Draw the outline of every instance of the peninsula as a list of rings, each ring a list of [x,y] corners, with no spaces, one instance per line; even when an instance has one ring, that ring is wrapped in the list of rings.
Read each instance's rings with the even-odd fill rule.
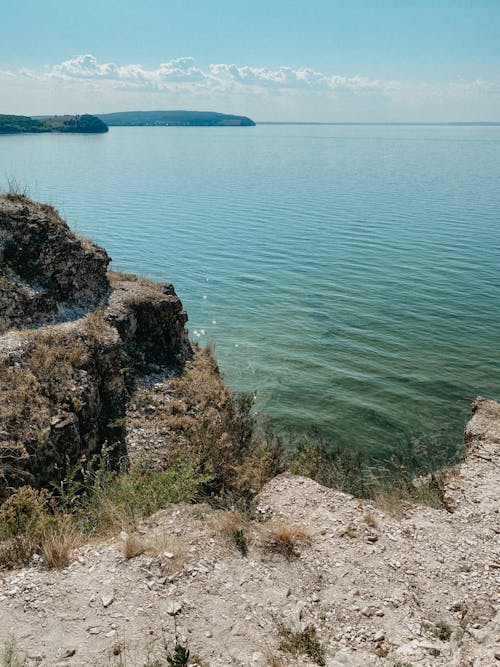
[[[0,134],[39,133],[57,132],[72,133],[104,133],[108,131],[108,127],[103,121],[96,117],[88,114],[78,115],[69,115],[42,117],[37,118],[28,116],[0,114]]]
[[[247,126],[254,126],[257,124],[248,117],[214,112],[177,110],[169,111],[133,111],[102,114],[98,114],[98,118],[110,126],[215,126],[220,127]]]

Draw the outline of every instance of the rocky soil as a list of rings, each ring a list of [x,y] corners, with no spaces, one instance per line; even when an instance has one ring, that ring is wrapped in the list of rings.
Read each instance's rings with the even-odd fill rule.
[[[310,479],[285,475],[275,478],[261,491],[255,516],[250,520],[203,505],[173,506],[142,523],[136,535],[122,535],[105,542],[86,545],[75,551],[73,563],[60,572],[44,570],[39,561],[29,567],[0,575],[0,643],[13,636],[27,665],[147,665],[156,656],[165,658],[164,643],[171,651],[176,638],[200,657],[193,664],[216,666],[317,665],[304,654],[291,655],[280,649],[280,626],[298,632],[313,624],[326,653],[324,663],[330,667],[402,666],[493,667],[500,664],[500,521],[498,492],[500,479],[500,404],[478,398],[466,431],[467,459],[450,478],[447,489],[449,511],[406,505],[394,515],[370,503],[320,486]],[[285,530],[296,539],[291,554],[281,553],[275,538]],[[249,551],[244,557],[231,538],[236,525],[243,528]],[[133,540],[145,545],[146,553],[126,559],[123,548]]]

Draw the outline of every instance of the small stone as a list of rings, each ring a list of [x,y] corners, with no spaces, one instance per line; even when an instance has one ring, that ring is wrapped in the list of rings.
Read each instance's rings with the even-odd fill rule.
[[[212,633],[210,631],[206,631],[205,633],[205,637],[210,638],[212,637]]]
[[[114,597],[110,594],[104,594],[101,598],[102,604],[104,608],[106,608],[110,606],[113,602],[114,601]]]
[[[69,649],[65,649],[62,654],[62,658],[68,658],[74,656],[76,653],[76,649],[72,648],[67,648]]]
[[[167,604],[166,609],[167,613],[172,616],[174,616],[178,614],[182,611],[182,607],[180,603],[176,601],[172,601]]]
[[[385,634],[383,630],[379,630],[379,631],[375,633],[373,638],[375,642],[382,642],[385,638]]]
[[[166,551],[165,551],[163,555],[167,558],[169,559],[173,559],[174,558],[174,554],[172,552]]]

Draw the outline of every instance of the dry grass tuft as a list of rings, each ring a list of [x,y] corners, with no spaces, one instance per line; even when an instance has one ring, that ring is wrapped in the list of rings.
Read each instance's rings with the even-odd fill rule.
[[[0,652],[0,667],[24,667],[26,664],[26,660],[20,657],[18,652],[15,638],[11,636],[4,643]]]
[[[308,532],[300,527],[287,524],[283,521],[271,522],[263,526],[264,536],[263,546],[266,551],[283,555],[288,559],[300,557],[299,547],[311,544],[311,537]]]
[[[162,575],[169,576],[180,571],[188,561],[188,543],[185,538],[179,537],[163,531],[156,531],[151,536],[146,539],[146,547],[145,552],[149,555],[160,558],[162,563]]]
[[[146,545],[143,537],[136,533],[127,533],[127,534],[123,542],[123,548],[122,546],[123,553],[126,559],[131,559],[141,555],[146,551]]]
[[[71,526],[69,520],[65,519],[49,529],[43,539],[39,548],[39,552],[42,557],[44,566],[49,569],[62,569],[70,563],[73,550],[81,543],[81,539]]]
[[[354,539],[357,535],[357,530],[355,526],[351,524],[349,524],[342,532],[341,530],[340,536],[342,537],[346,536],[352,539]]]
[[[237,510],[231,510],[227,511],[222,511],[215,514],[212,519],[212,524],[217,533],[221,534],[233,545],[237,548],[241,555],[246,557],[248,553],[248,536],[250,529],[250,523],[248,517],[243,513]]]
[[[374,515],[369,512],[366,512],[362,518],[363,522],[367,525],[375,529],[378,529],[379,527],[378,523]]]
[[[316,628],[312,625],[308,625],[303,631],[295,631],[284,626],[278,628],[281,639],[279,649],[294,656],[301,655],[305,655],[318,665],[322,666],[326,665],[326,652],[317,635]]]

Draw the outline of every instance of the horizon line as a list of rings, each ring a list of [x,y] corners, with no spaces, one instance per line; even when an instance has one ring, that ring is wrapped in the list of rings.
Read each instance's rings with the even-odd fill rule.
[[[258,121],[253,121],[258,125],[341,125],[362,126],[377,125],[381,126],[388,125],[402,125],[407,126],[411,125],[434,126],[446,125],[453,126],[500,126],[500,121]]]

